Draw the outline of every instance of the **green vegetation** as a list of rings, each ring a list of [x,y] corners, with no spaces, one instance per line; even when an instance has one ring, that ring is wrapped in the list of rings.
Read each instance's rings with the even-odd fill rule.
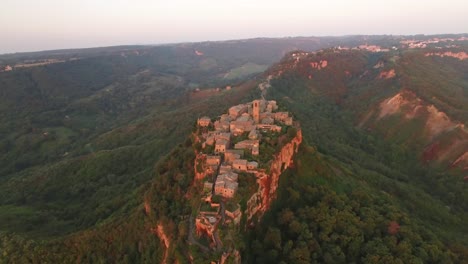
[[[242,78],[279,59],[283,51],[293,47],[309,50],[343,44],[356,45],[363,41],[360,37],[339,38],[266,40],[256,39],[243,42],[198,43],[152,47],[128,47],[7,55],[0,56],[0,65],[45,58],[68,59],[77,56],[79,60],[0,73],[0,263],[159,263],[166,255],[168,262],[187,263],[191,255],[197,262],[206,263],[221,255],[189,243],[190,221],[201,204],[202,186],[193,185],[195,150],[202,148],[189,138],[197,118],[204,115],[216,117],[230,106],[259,97],[255,80],[244,83],[224,79],[224,73],[231,72],[233,78]],[[456,263],[468,260],[467,235],[468,190],[461,171],[449,170],[442,164],[429,165],[420,163],[420,150],[425,146],[424,135],[415,132],[425,123],[422,119],[410,124],[397,115],[375,122],[376,113],[372,114],[364,129],[356,128],[362,117],[384,99],[394,95],[404,86],[456,120],[466,123],[467,73],[466,62],[439,57],[424,57],[424,51],[395,51],[375,54],[359,51],[340,52],[326,50],[310,56],[311,60],[327,59],[327,70],[313,71],[308,60],[301,61],[294,72],[285,71],[281,77],[273,80],[267,98],[277,100],[281,108],[291,112],[300,121],[305,143],[295,161],[295,167],[281,176],[277,200],[258,225],[245,234],[242,226],[237,233],[221,231],[224,240],[242,250],[242,259],[247,263],[348,263],[352,262],[391,263]],[[246,155],[249,160],[268,161],[287,139],[296,135],[293,127],[283,127],[283,136],[265,132],[258,158]],[[225,205],[232,209],[239,203],[245,209],[245,199],[258,189],[253,175],[240,174],[237,202]],[[201,88],[234,85],[234,89],[199,97],[193,95],[194,84]],[[385,70],[396,68],[397,79],[379,80],[379,70],[372,68],[380,61],[385,62]],[[392,45],[399,42],[392,36],[368,37],[369,43]],[[171,243],[168,253],[156,235],[158,225],[162,225]],[[438,138],[440,144],[447,144],[459,134],[455,130]],[[273,72],[290,63],[284,60],[265,73]],[[202,246],[209,246],[209,242],[200,239]]]
[[[245,205],[247,201],[258,189],[258,185],[256,181],[256,178],[254,174],[246,173],[238,173],[238,180],[239,184],[238,189],[235,196],[230,203],[235,204],[240,204]]]
[[[165,184],[173,186],[180,184],[179,190],[185,190],[191,181],[193,165],[190,153],[183,153],[171,160],[158,162],[170,172],[180,159],[192,166],[174,175],[176,184],[158,180],[163,186],[156,183],[157,195],[150,195],[148,182],[169,176],[162,170],[155,174],[155,164],[186,137],[190,132],[197,117],[204,115],[215,116],[225,111],[229,106],[258,97],[254,82],[238,85],[236,89],[200,99],[193,99],[184,85],[192,71],[197,71],[197,65],[191,65],[189,56],[174,63],[174,68],[167,66],[174,61],[167,57],[165,62],[157,56],[166,56],[166,50],[157,49],[148,57],[109,55],[41,67],[24,69],[2,74],[0,100],[2,109],[0,131],[0,248],[7,249],[0,259],[19,264],[24,259],[45,262],[96,262],[105,260],[112,262],[129,262],[161,259],[163,255],[159,240],[151,231],[157,221],[161,222],[172,232],[172,225],[180,222],[179,215],[191,208],[191,204],[171,206],[176,199],[163,199],[162,193],[167,191],[170,198],[174,190],[165,188]],[[154,199],[155,208],[161,208],[146,220],[140,205],[146,200]],[[210,71],[196,76],[208,82],[217,78],[217,72]],[[184,68],[180,63],[188,63],[191,68]],[[114,241],[107,247],[108,241]]]
[[[404,212],[392,200],[391,196],[383,194],[364,182],[359,182],[356,177],[345,172],[328,162],[315,151],[307,150],[303,147],[297,160],[298,166],[296,170],[287,172],[282,176],[277,201],[261,222],[250,235],[246,254],[248,263],[409,263],[446,263],[462,261],[468,252],[465,249],[464,255],[458,255],[444,246],[437,235]]]
[[[225,79],[237,79],[246,77],[250,75],[260,73],[264,71],[268,68],[268,65],[259,65],[252,63],[248,63],[236,68],[232,69],[227,73],[224,76]]]
[[[272,82],[273,87],[269,92],[270,97],[287,106],[300,121],[305,141],[319,151],[303,151],[296,163],[298,168],[283,175],[277,203],[247,240],[253,242],[246,254],[250,258],[248,262],[267,263],[274,259],[282,259],[285,263],[296,262],[310,263],[363,262],[397,262],[412,259],[417,262],[458,262],[467,257],[466,227],[468,192],[460,174],[446,173],[443,168],[423,166],[414,153],[398,142],[386,141],[376,135],[354,128],[354,116],[352,111],[347,111],[331,100],[311,93],[306,79],[292,73]],[[396,227],[397,223],[401,228],[397,234],[389,234],[390,227]]]

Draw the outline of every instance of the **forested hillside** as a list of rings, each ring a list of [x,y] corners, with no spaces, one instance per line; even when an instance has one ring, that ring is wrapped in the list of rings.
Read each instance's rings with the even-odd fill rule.
[[[258,83],[269,83],[270,87],[262,93],[269,100],[275,100],[301,124],[304,141],[294,167],[281,175],[277,201],[258,223],[239,231],[239,246],[243,263],[408,263],[462,263],[468,259],[467,226],[468,194],[466,176],[468,163],[467,104],[468,86],[467,41],[429,44],[426,48],[410,48],[411,43],[424,43],[431,36],[351,36],[343,37],[266,39],[105,48],[0,55],[0,67],[48,62],[39,66],[18,66],[9,71],[0,72],[0,263],[100,263],[160,263],[165,255],[167,263],[194,259],[212,261],[204,249],[189,242],[193,212],[193,140],[190,136],[198,117],[205,115],[216,117],[233,105],[258,98],[261,94]],[[167,252],[161,237],[160,224],[170,244]],[[437,36],[441,38],[456,38],[460,36]]]
[[[468,216],[466,212],[467,186],[459,176],[446,172],[441,168],[424,166],[413,151],[405,151],[398,144],[353,127],[353,115],[345,112],[334,101],[315,96],[306,84],[308,79],[297,76],[285,76],[271,82],[273,87],[269,90],[270,96],[292,109],[302,126],[305,139],[313,148],[305,147],[297,160],[297,168],[283,175],[276,204],[260,224],[252,231],[245,254],[249,263],[269,263],[275,259],[288,263],[347,263],[352,262],[375,263],[405,263],[409,260],[416,262],[463,262],[467,256],[466,227],[464,223]]]

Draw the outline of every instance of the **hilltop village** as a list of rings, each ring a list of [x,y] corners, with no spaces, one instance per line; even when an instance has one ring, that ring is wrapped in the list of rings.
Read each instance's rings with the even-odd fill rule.
[[[293,125],[293,119],[288,112],[278,111],[277,101],[255,100],[248,103],[237,105],[230,108],[227,113],[214,120],[206,116],[198,119],[197,126],[200,150],[195,161],[196,178],[203,181],[203,190],[202,201],[198,215],[195,220],[198,235],[204,233],[211,237],[214,243],[222,243],[216,237],[216,230],[219,223],[230,223],[239,224],[242,216],[239,200],[234,199],[239,191],[239,175],[246,175],[252,179],[253,186],[247,186],[255,192],[248,194],[253,197],[247,201],[247,205],[257,198],[254,194],[258,187],[255,183],[268,169],[268,160],[272,160],[275,153],[262,146],[264,140],[271,142],[273,137],[278,141],[286,141],[286,135]]]

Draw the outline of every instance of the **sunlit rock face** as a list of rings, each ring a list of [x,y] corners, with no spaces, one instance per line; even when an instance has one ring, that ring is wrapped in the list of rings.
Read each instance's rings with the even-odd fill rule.
[[[299,128],[296,135],[291,141],[284,145],[280,152],[276,154],[271,164],[269,172],[263,171],[259,171],[256,175],[259,188],[257,192],[251,197],[247,203],[247,219],[250,220],[255,215],[261,216],[269,209],[271,204],[276,197],[276,191],[278,187],[280,175],[288,168],[292,166],[294,154],[297,152],[302,141],[302,132]]]

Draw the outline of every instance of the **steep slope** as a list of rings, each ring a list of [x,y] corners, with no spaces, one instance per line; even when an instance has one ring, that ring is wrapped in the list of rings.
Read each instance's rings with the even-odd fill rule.
[[[403,210],[392,193],[383,192],[373,186],[372,181],[377,182],[383,179],[379,173],[372,172],[373,180],[365,179],[366,172],[348,169],[348,165],[339,162],[319,153],[313,148],[303,147],[296,160],[297,167],[286,172],[281,179],[278,191],[278,198],[263,220],[251,233],[243,255],[247,263],[379,263],[433,262],[462,263],[467,258],[466,244],[461,245],[452,240],[445,241],[430,227],[426,226],[427,222],[422,222],[412,214]],[[443,217],[447,220],[451,218],[448,214]],[[406,191],[404,186],[399,186],[402,190]],[[450,224],[454,223],[452,218]]]
[[[439,53],[432,53],[433,49],[411,50],[400,50],[381,52],[370,52],[361,48],[351,50],[333,49],[314,53],[294,52],[285,57],[281,63],[273,67],[268,73],[273,76],[301,76],[311,92],[318,96],[325,96],[335,101],[337,105],[353,115],[356,123],[360,128],[375,131],[390,139],[416,151],[424,162],[434,161],[447,167],[456,167],[466,171],[465,154],[468,148],[467,141],[468,132],[466,128],[468,113],[467,84],[468,60],[460,54],[464,54],[463,47],[439,49]]]
[[[277,202],[250,236],[243,256],[247,258],[249,263],[270,263],[274,261],[305,263],[319,263],[356,262],[360,263],[401,262],[405,261],[462,263],[467,257],[467,241],[464,234],[468,231],[463,223],[468,219],[466,202],[468,191],[462,177],[454,173],[447,173],[445,168],[436,168],[423,166],[414,150],[404,148],[400,144],[354,127],[354,115],[337,106],[335,101],[311,93],[307,78],[284,76],[271,81],[272,87],[268,94],[270,98],[285,104],[294,112],[301,123],[305,141],[317,148],[303,151],[297,161],[297,168],[284,175]]]

